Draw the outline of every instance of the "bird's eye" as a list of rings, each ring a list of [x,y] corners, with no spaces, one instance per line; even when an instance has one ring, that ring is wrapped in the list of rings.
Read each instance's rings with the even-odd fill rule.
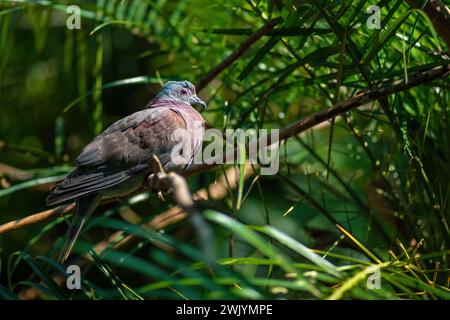
[[[187,94],[187,90],[185,89],[181,89],[180,93],[183,95],[186,95]]]

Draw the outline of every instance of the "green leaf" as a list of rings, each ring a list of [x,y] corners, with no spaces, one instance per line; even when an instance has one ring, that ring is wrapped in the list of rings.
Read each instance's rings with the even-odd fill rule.
[[[361,64],[366,64],[370,62],[375,56],[386,44],[392,37],[394,37],[398,29],[414,10],[412,9],[403,13],[394,23],[390,25],[387,29],[380,32],[380,36],[375,39],[374,40],[369,47],[361,60]]]
[[[30,255],[26,254],[25,253],[22,257],[22,258],[31,268],[36,275],[46,284],[49,291],[53,296],[59,299],[64,299],[67,297],[59,286],[47,272],[35,261],[33,259]]]
[[[7,195],[21,190],[30,188],[46,184],[55,182],[59,180],[65,176],[66,175],[61,175],[63,176],[58,176],[39,178],[33,179],[22,183],[16,184],[8,188],[1,190],[0,191],[0,197],[6,196]]]
[[[280,39],[279,37],[271,37],[265,44],[254,56],[252,60],[247,64],[245,68],[238,77],[239,80],[242,80],[247,77],[247,76],[254,68],[264,57],[265,55],[269,53],[272,48],[277,44]]]
[[[92,95],[94,91],[99,90],[111,89],[112,88],[132,85],[141,84],[156,84],[161,82],[161,78],[145,76],[138,76],[136,77],[123,79],[111,82],[101,86],[101,88],[93,90],[87,92],[83,95],[77,98],[70,103],[63,109],[63,113],[68,112],[71,108],[84,99]]]
[[[260,227],[258,226],[253,228],[266,234],[270,236],[278,241],[296,252],[301,255],[305,258],[314,263],[325,271],[334,276],[335,276],[341,279],[342,275],[334,265],[315,253],[310,249],[286,234],[278,230],[271,226],[266,226]]]
[[[239,163],[239,175],[238,194],[236,204],[236,209],[238,210],[240,209],[243,195],[244,185],[245,179],[246,159],[246,148],[244,144],[240,143],[238,147],[239,147],[239,158],[240,156]]]
[[[0,284],[0,296],[7,300],[20,300],[20,298],[12,292],[10,291],[6,288]]]
[[[281,266],[286,272],[295,273],[299,280],[303,282],[308,291],[312,293],[315,296],[320,297],[321,293],[317,289],[295,270],[291,261],[283,253],[276,251],[274,247],[269,245],[256,233],[248,227],[233,219],[223,214],[208,209],[204,214],[207,219],[223,226],[229,229],[241,237],[265,255],[275,260],[279,260],[281,262]]]
[[[162,269],[141,258],[139,258],[130,254],[116,250],[111,249],[107,249],[101,253],[101,259],[112,263],[116,266],[127,269],[131,271],[136,272],[149,277],[159,279],[167,277],[168,273]]]

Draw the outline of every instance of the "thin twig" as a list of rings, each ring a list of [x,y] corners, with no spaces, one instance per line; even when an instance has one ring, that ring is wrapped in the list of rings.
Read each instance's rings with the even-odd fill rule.
[[[205,77],[200,80],[196,86],[197,91],[200,91],[217,76],[224,70],[234,62],[245,53],[245,51],[249,48],[262,37],[267,34],[278,24],[282,21],[282,18],[276,18],[268,21],[264,26],[254,33],[241,43],[241,45],[226,58],[209,72]]]

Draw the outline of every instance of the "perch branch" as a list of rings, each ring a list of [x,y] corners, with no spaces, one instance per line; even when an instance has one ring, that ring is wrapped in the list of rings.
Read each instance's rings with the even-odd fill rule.
[[[165,191],[171,191],[177,204],[186,212],[191,213],[195,211],[194,201],[191,193],[189,190],[187,182],[184,178],[177,173],[173,172],[166,173],[160,161],[156,155],[153,155],[153,161],[155,165],[156,172],[150,175],[147,179],[149,186],[156,190]]]

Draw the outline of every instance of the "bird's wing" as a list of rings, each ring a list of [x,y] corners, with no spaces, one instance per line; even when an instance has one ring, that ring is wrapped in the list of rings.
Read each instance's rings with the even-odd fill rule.
[[[177,113],[168,108],[157,108],[155,109],[148,109],[138,112],[118,121],[112,125],[83,149],[82,153],[75,160],[77,166],[88,168],[101,168],[105,167],[123,165],[128,168],[136,165],[147,164],[151,164],[151,159],[153,154],[165,158],[170,156],[170,150],[178,141],[173,140],[171,134],[177,129],[186,127],[185,120]]]
[[[183,117],[169,108],[153,108],[140,111],[118,121],[112,125],[85,147],[82,152],[76,159],[77,168],[55,187],[52,192],[47,198],[47,204],[54,204],[63,202],[119,184],[139,172],[145,171],[152,172],[152,155],[157,155],[163,165],[170,161],[171,150],[179,141],[172,136],[172,132],[179,128],[184,129],[186,125]]]

